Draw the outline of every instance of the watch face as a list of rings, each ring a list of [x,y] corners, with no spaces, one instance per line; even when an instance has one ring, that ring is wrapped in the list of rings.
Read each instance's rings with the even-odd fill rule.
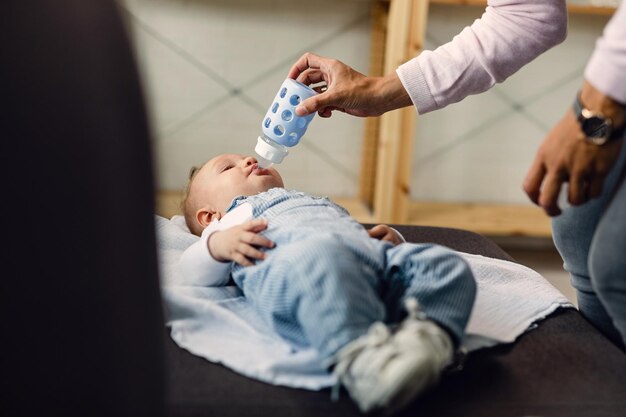
[[[591,138],[604,138],[608,137],[609,133],[609,127],[604,119],[594,116],[587,119],[583,122],[582,129],[587,136]]]

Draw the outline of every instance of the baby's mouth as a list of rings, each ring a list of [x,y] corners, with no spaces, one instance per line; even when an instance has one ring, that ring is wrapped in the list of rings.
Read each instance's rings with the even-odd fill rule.
[[[269,174],[269,170],[259,167],[257,163],[256,163],[251,166],[251,170],[250,175],[267,175]]]

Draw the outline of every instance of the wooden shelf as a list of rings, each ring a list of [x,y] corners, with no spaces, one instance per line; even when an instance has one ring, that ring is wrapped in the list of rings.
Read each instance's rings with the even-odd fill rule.
[[[176,191],[170,191],[166,190],[164,191],[158,191],[156,194],[156,214],[169,219],[173,216],[182,214],[180,207],[180,204],[182,200],[182,192]]]
[[[423,202],[411,202],[409,213],[409,224],[456,228],[476,232],[483,235],[492,236],[539,237],[551,237],[551,223],[549,217],[538,207],[526,205],[513,205],[469,203],[455,203]]]
[[[411,201],[409,205],[408,219],[406,224],[455,228],[472,231],[487,236],[509,236],[550,238],[551,234],[550,221],[541,209],[533,206],[490,204],[422,202]],[[180,209],[181,193],[177,191],[162,191],[157,193],[157,214],[170,219],[175,214],[181,214]],[[362,223],[376,223],[371,211],[359,198],[344,198],[338,197],[331,200],[347,209],[354,218]]]
[[[363,152],[359,201],[344,201],[340,202],[361,222],[375,223],[380,222],[460,228],[495,237],[517,236],[547,238],[551,236],[550,220],[541,209],[528,205],[503,205],[418,202],[410,200],[410,172],[412,148],[415,137],[415,119],[414,109],[409,109],[410,114],[402,115],[402,111],[385,113],[378,123],[369,123],[365,131]],[[383,75],[420,52],[425,34],[429,5],[471,6],[483,8],[487,7],[487,0],[377,0],[373,7],[370,75],[375,76]],[[612,15],[617,7],[597,7],[589,5],[574,4],[567,2],[569,13]]]
[[[182,191],[163,190],[156,193],[156,214],[170,219],[172,216],[182,214],[180,207],[180,204],[182,200]],[[359,221],[363,223],[373,223],[374,221],[372,214],[366,204],[356,198],[332,198],[333,201],[345,208]]]
[[[575,5],[571,4],[567,6],[570,13],[583,14],[601,15],[606,16],[611,16],[615,12],[616,8],[614,7],[605,7],[591,6]]]
[[[601,7],[588,5],[568,4],[568,9],[569,13],[584,14],[603,15],[608,16],[612,15],[616,9],[615,7]],[[488,1],[484,0],[430,0],[431,4],[461,5],[464,6],[475,6],[486,7]]]

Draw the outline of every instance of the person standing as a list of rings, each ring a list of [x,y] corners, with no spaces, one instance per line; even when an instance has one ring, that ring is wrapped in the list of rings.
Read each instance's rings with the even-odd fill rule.
[[[564,261],[564,267],[570,273],[572,285],[576,289],[579,310],[596,327],[623,350],[626,345],[626,179],[626,149],[623,145],[626,127],[626,7],[623,1],[605,28],[585,69],[583,85],[563,117],[548,134],[539,149],[524,182],[523,188],[531,200],[543,208],[549,216],[555,216],[552,222],[554,241]],[[569,183],[563,194],[569,204],[563,209],[559,208],[558,198],[564,183]]]

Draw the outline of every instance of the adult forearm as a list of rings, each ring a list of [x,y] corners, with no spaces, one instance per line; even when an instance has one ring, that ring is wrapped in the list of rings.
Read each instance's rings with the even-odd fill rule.
[[[567,12],[564,0],[490,0],[483,16],[465,29],[451,41],[433,51],[425,51],[415,58],[399,67],[397,72],[412,101],[419,113],[425,113],[459,101],[471,94],[475,94],[485,91],[497,83],[503,81],[537,56],[564,40],[567,28]]]

